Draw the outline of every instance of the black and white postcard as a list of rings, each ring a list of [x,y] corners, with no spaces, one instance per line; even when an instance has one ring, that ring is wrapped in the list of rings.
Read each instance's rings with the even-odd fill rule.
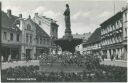
[[[0,42],[1,76],[1,82],[127,82],[127,41],[128,19],[127,21],[128,15],[128,8],[126,0],[0,0]]]

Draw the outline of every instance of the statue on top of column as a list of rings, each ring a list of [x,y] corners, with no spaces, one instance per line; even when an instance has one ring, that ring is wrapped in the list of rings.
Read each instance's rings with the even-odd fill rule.
[[[71,24],[70,23],[70,9],[68,4],[66,4],[66,9],[63,15],[65,16],[65,23],[66,29],[70,29]]]

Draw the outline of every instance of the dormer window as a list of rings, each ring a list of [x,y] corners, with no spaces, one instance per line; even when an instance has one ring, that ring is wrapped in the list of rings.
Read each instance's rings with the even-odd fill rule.
[[[19,28],[20,26],[20,21],[19,20],[15,20],[14,24],[13,25],[14,28],[15,26]]]
[[[20,26],[20,22],[18,22],[20,21],[16,22],[15,26],[19,28]]]
[[[27,26],[27,30],[31,30],[31,25],[29,23]]]

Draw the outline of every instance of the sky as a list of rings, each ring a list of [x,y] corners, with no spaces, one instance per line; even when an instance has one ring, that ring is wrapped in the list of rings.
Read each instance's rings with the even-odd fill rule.
[[[121,11],[122,7],[125,7],[126,3],[125,0],[87,0],[89,1],[85,0],[1,0],[0,1],[2,1],[2,10],[6,12],[7,12],[7,9],[11,9],[12,10],[12,14],[17,16],[22,13],[23,17],[24,18],[28,18],[28,17],[30,14],[32,18],[35,15],[33,14],[38,12],[39,15],[45,16],[49,18],[51,18],[57,21],[57,23],[59,26],[58,31],[58,35],[60,39],[64,34],[65,27],[64,18],[63,14],[66,8],[65,9],[65,4],[68,3],[70,7],[71,19],[71,26],[72,34],[78,33],[81,34],[85,33],[92,32],[97,28],[100,27],[100,24],[112,16],[116,13],[120,11]],[[115,3],[115,7],[114,9],[114,5]],[[115,8],[115,12],[114,14],[114,10]]]

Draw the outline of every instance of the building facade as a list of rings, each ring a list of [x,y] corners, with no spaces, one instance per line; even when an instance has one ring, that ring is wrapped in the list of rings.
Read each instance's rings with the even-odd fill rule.
[[[91,32],[87,33],[81,34],[77,34],[79,33],[73,34],[73,38],[78,38],[83,40],[82,44],[81,44],[77,46],[76,45],[76,49],[75,47],[76,51],[78,51],[82,54],[84,51],[83,46],[84,44],[88,39],[91,35]]]
[[[58,48],[54,43],[53,41],[55,41],[53,40],[58,38],[58,28],[59,26],[56,22],[56,21],[50,18],[48,18],[44,16],[42,16],[37,13],[35,13],[33,20],[33,21],[39,25],[49,36],[51,40],[51,46],[50,51],[51,53],[55,53],[58,49]]]
[[[39,25],[50,37],[54,38],[58,38],[58,24],[57,26],[56,21],[50,18],[44,17],[46,16],[41,16],[37,13],[35,13],[33,20],[33,21]]]
[[[37,59],[37,57],[43,53],[48,53],[50,49],[48,48],[51,48],[51,42],[52,44],[51,38],[37,23],[33,21],[33,18],[32,20],[30,15],[26,20],[26,18],[22,18],[22,14],[19,14],[19,17],[15,16],[11,14],[11,10],[7,10],[7,13],[3,12],[2,13],[2,35],[1,33],[2,37],[1,39],[2,41],[2,56],[6,62],[6,59],[7,61],[10,55],[12,57],[10,58],[14,60],[16,59],[20,60],[31,59]]]
[[[116,59],[127,60],[127,27],[128,29],[127,24],[127,8],[123,8],[123,10],[119,12],[110,18],[106,20],[106,21],[101,24],[101,39],[102,49],[101,51],[102,55],[106,55],[107,60],[108,59],[112,59],[112,58]]]
[[[95,54],[99,55],[101,48],[100,38],[101,34],[100,32],[102,32],[100,30],[102,29],[98,28],[91,34],[91,35],[88,39],[83,45],[83,49],[85,54]]]
[[[19,58],[17,59],[21,58],[19,57],[21,50],[21,40],[22,42],[21,37],[21,32],[19,28],[12,23],[19,17],[14,16],[11,14],[11,10],[7,10],[7,13],[2,12],[2,21],[1,36],[1,43],[2,49],[1,50],[1,54],[4,58],[2,59],[7,60],[8,60],[8,57],[11,53],[12,55],[12,59],[16,59]]]

